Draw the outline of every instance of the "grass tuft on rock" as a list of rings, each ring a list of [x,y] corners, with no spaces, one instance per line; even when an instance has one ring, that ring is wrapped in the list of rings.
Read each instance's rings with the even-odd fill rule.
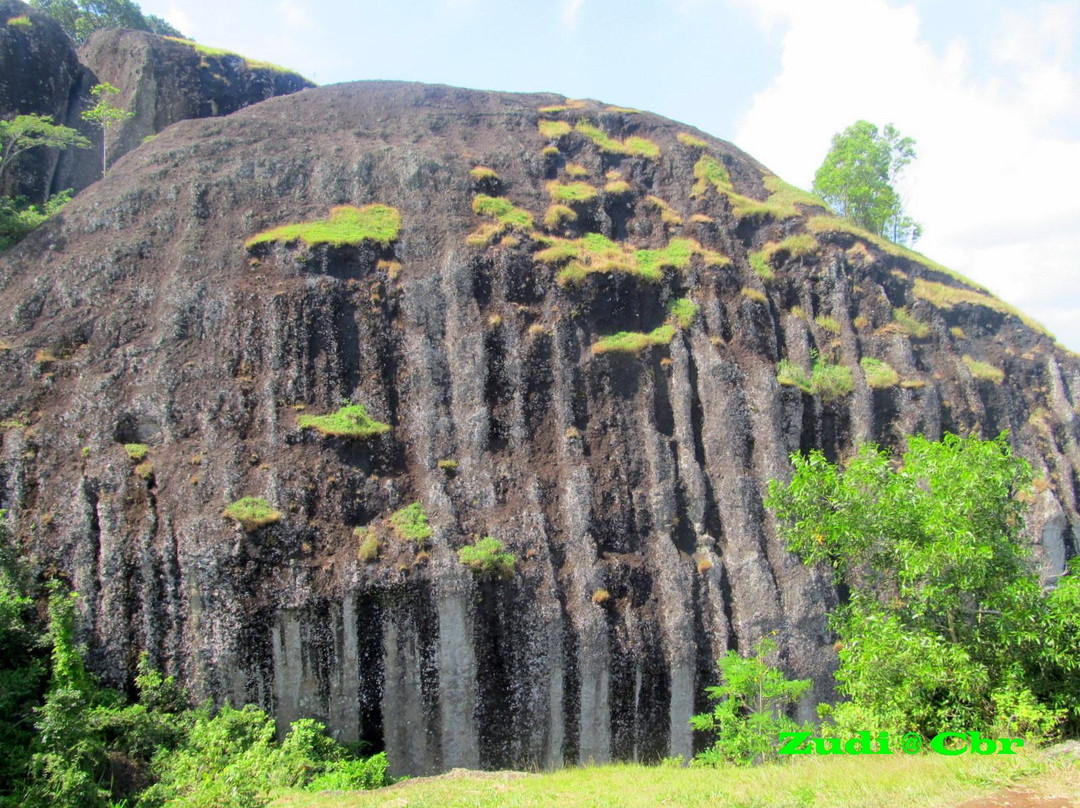
[[[679,132],[676,137],[679,142],[692,148],[703,149],[707,148],[707,142],[686,132]]]
[[[245,497],[229,505],[222,513],[222,516],[232,519],[240,524],[245,531],[252,532],[262,527],[278,522],[281,518],[281,513],[275,509],[263,498]]]
[[[342,406],[336,413],[319,416],[305,415],[297,417],[297,426],[302,429],[314,429],[324,436],[341,437],[360,440],[366,440],[380,436],[392,430],[390,425],[376,421],[369,416],[362,404]]]
[[[538,128],[542,137],[549,140],[556,140],[568,134],[572,131],[570,124],[564,121],[542,119],[538,121]]]
[[[591,346],[592,353],[597,356],[610,353],[633,355],[638,355],[647,348],[653,346],[664,346],[670,344],[675,335],[676,331],[672,325],[663,325],[648,333],[638,332],[620,332],[600,339]]]
[[[262,232],[248,239],[244,246],[249,250],[260,245],[274,242],[291,243],[301,241],[310,247],[326,244],[337,247],[358,245],[368,240],[386,247],[399,237],[402,217],[396,208],[376,203],[360,207],[345,205],[333,207],[327,219],[303,223],[285,225]]]
[[[969,355],[963,355],[962,360],[975,379],[982,381],[989,381],[999,386],[1004,380],[1004,371],[989,363],[977,360]]]
[[[432,535],[426,512],[422,504],[418,500],[394,512],[390,517],[390,522],[396,536],[402,540],[414,543],[419,550],[427,547],[427,541]]]
[[[658,159],[661,153],[659,146],[651,140],[637,136],[632,136],[623,141],[614,138],[596,126],[586,121],[579,121],[575,127],[576,131],[588,138],[604,152],[632,156],[638,156],[650,159]]]
[[[460,548],[458,552],[459,561],[479,577],[506,579],[512,577],[516,564],[516,560],[513,554],[506,551],[502,542],[489,535],[479,539],[473,544]]]
[[[546,188],[553,202],[560,203],[585,203],[597,198],[598,192],[596,188],[584,182],[561,183],[554,180],[547,183]]]
[[[874,389],[886,389],[898,385],[900,381],[899,374],[886,362],[870,357],[863,357],[859,362],[864,372],[868,385]]]
[[[126,443],[123,447],[131,460],[136,462],[140,462],[144,460],[149,452],[149,448],[146,444],[138,443]]]
[[[681,298],[673,300],[669,305],[668,309],[672,316],[674,316],[680,328],[685,330],[690,328],[699,311],[699,307],[695,302],[688,298]]]
[[[532,228],[534,224],[533,215],[526,210],[517,207],[507,199],[503,197],[494,197],[480,193],[473,199],[473,209],[476,214],[492,217],[502,224],[512,227],[527,229]]]

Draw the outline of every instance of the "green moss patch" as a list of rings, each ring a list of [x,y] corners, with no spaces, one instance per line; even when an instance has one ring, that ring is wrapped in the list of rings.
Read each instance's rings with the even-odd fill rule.
[[[693,171],[695,182],[692,188],[692,195],[696,197],[703,197],[710,186],[715,187],[719,192],[727,194],[734,192],[729,173],[724,165],[712,155],[703,154],[695,164]]]
[[[577,213],[571,208],[563,204],[552,204],[545,213],[543,221],[546,228],[550,230],[555,230],[560,228],[566,223],[576,221],[577,217]]]
[[[1004,379],[1004,371],[989,363],[977,360],[969,355],[963,355],[962,360],[974,378],[984,381],[989,381],[997,385],[1001,384]]]
[[[362,207],[343,205],[332,208],[328,219],[304,223],[285,225],[262,232],[247,240],[244,246],[249,250],[263,244],[275,242],[292,243],[300,240],[310,247],[326,244],[336,247],[361,244],[367,240],[386,247],[399,237],[402,217],[396,208],[380,204],[370,204]]]
[[[253,497],[245,497],[229,505],[222,513],[224,517],[232,519],[239,523],[245,531],[250,532],[267,525],[279,522],[282,513],[272,507],[265,499]]]
[[[538,261],[562,267],[557,279],[561,285],[578,285],[590,274],[598,273],[621,272],[634,275],[648,282],[659,282],[666,268],[682,269],[689,265],[692,256],[699,255],[707,266],[722,266],[730,262],[726,256],[704,248],[693,239],[674,238],[662,249],[635,250],[623,244],[616,243],[598,233],[591,233],[578,240],[554,239],[551,245],[535,255]]]
[[[835,335],[839,335],[841,330],[841,325],[839,321],[832,317],[827,315],[820,315],[815,318],[815,324]]]
[[[679,142],[692,148],[703,149],[707,147],[706,141],[684,132],[680,132],[676,135]]]
[[[473,180],[478,182],[489,181],[497,181],[499,178],[497,173],[491,168],[484,166],[476,166],[470,170],[470,176]]]
[[[420,502],[414,502],[394,512],[390,517],[390,522],[396,536],[403,540],[413,542],[418,548],[422,549],[427,545],[427,541],[432,535],[425,509]]]
[[[569,123],[559,120],[549,120],[541,119],[538,123],[538,128],[542,137],[549,140],[556,140],[570,133],[572,129]]]
[[[851,369],[842,365],[833,364],[820,360],[816,361],[810,374],[796,364],[785,358],[778,363],[777,372],[777,379],[780,384],[786,386],[794,386],[808,394],[821,396],[822,400],[829,401],[842,397],[852,392],[854,385]]]
[[[126,443],[123,447],[131,460],[136,462],[140,462],[144,460],[149,452],[149,448],[146,444],[138,443]]]
[[[663,325],[648,333],[638,332],[620,332],[600,339],[592,345],[591,351],[595,356],[610,353],[637,355],[650,346],[661,346],[670,344],[675,335],[676,331],[672,325]]]
[[[546,188],[553,202],[568,203],[584,203],[594,200],[598,194],[597,189],[585,182],[575,182],[564,184],[557,181],[547,182]]]
[[[507,199],[503,197],[496,197],[480,194],[475,197],[473,203],[473,209],[476,214],[492,217],[501,223],[511,227],[526,229],[531,229],[534,224],[533,215],[526,210],[517,207]]]
[[[360,440],[365,440],[377,437],[391,431],[390,425],[376,421],[368,415],[364,406],[358,404],[342,406],[336,413],[319,416],[304,415],[297,418],[297,426],[302,429],[314,429],[324,436],[342,437]]]
[[[611,136],[598,127],[586,121],[579,121],[574,128],[578,132],[588,138],[604,152],[632,156],[638,156],[650,159],[658,159],[661,153],[659,146],[651,140],[637,136],[632,136],[622,141]]]
[[[919,339],[923,339],[929,336],[931,330],[930,325],[921,321],[909,314],[905,308],[893,308],[893,322],[883,328],[886,330],[901,333]]]
[[[810,379],[805,370],[800,366],[785,358],[778,363],[777,372],[777,379],[780,385],[797,387],[804,392],[812,395],[813,389]]]

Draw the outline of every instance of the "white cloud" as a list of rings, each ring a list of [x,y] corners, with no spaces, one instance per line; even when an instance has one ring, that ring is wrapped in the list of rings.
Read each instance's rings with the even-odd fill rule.
[[[562,5],[560,14],[563,25],[570,30],[576,29],[578,23],[578,19],[583,5],[583,0],[564,0]]]
[[[191,18],[179,7],[175,5],[170,5],[167,11],[160,15],[168,22],[181,32],[187,36],[192,36],[192,32],[194,28]]]
[[[1080,321],[1068,318],[1080,305],[1080,197],[1073,187],[1080,176],[1080,135],[1070,135],[1069,117],[1080,107],[1076,66],[1069,62],[1077,47],[1078,2],[1043,3],[1026,10],[1023,18],[1004,15],[994,42],[956,41],[939,53],[920,37],[920,19],[915,7],[890,6],[885,0],[736,0],[754,10],[764,28],[782,28],[781,70],[740,121],[735,142],[790,181],[808,187],[833,135],[857,119],[892,123],[917,140],[918,160],[910,167],[909,211],[926,226],[919,249],[993,289],[1046,324],[1070,347],[1080,350]],[[993,65],[990,71],[976,73],[974,63]]]
[[[302,4],[291,0],[279,0],[276,7],[278,13],[286,26],[293,28],[315,28],[316,26],[308,8]]]

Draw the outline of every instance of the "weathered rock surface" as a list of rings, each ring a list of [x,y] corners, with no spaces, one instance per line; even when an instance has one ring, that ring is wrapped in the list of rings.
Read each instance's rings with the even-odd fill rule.
[[[808,228],[815,207],[792,216],[735,214],[732,195],[692,186],[702,153],[721,162],[738,194],[763,200],[766,169],[736,149],[659,118],[588,103],[544,114],[571,124],[587,118],[614,138],[646,137],[661,149],[658,158],[607,152],[577,130],[557,136],[558,154],[538,131],[539,108],[562,100],[393,83],[357,83],[273,99],[220,119],[181,122],[134,151],[53,220],[0,259],[0,420],[0,501],[44,571],[65,573],[82,595],[92,664],[110,683],[128,682],[141,649],[203,697],[262,703],[284,724],[302,715],[323,719],[344,739],[364,738],[387,750],[398,773],[659,757],[692,752],[689,724],[723,652],[775,631],[787,670],[816,679],[823,698],[835,658],[823,615],[835,596],[825,578],[784,553],[762,504],[767,479],[786,475],[788,452],[818,446],[838,458],[866,439],[897,446],[906,434],[1009,430],[1043,480],[1030,530],[1050,571],[1077,551],[1080,361],[971,287],[932,266],[826,227],[801,258],[776,251],[768,284],[750,268],[750,253]],[[557,268],[536,258],[545,236],[525,228],[487,247],[467,244],[466,236],[486,220],[471,208],[478,190],[500,195],[542,220],[552,179],[568,182],[567,163],[580,165],[599,194],[545,238],[600,233],[622,245],[659,249],[679,235],[732,259],[667,267],[655,283],[626,272],[594,272],[577,286],[558,283]],[[272,226],[324,218],[332,205],[375,202],[401,210],[401,236],[389,247],[306,247],[281,243],[249,253],[244,240]],[[777,383],[776,364],[784,356],[808,368],[812,350],[852,369],[855,390],[831,402]],[[296,426],[297,413],[329,413],[346,400],[361,403],[394,431],[370,442],[325,438]],[[687,297],[701,309],[670,341],[635,354],[593,353],[597,338],[619,331],[650,331],[665,322],[670,300]],[[479,580],[459,563],[456,549],[487,533],[504,541],[519,561],[511,581]],[[434,531],[428,558],[387,534],[382,520],[412,500],[424,503]],[[261,496],[283,513],[280,522],[247,534],[220,513],[242,496]],[[864,356],[888,361],[904,383],[873,390],[859,365]],[[361,562],[354,528],[372,525],[385,540],[378,562]],[[916,283],[938,283],[968,297],[943,309],[916,293]],[[892,319],[900,307],[929,326],[924,337],[909,337]],[[136,474],[122,444],[147,443],[151,467]],[[1002,383],[973,377],[971,358],[1005,371]],[[477,164],[493,168],[499,179],[472,179]]]

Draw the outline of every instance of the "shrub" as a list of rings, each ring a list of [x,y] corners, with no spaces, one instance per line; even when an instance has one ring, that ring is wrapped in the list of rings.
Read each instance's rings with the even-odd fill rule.
[[[277,510],[271,507],[265,499],[252,497],[245,497],[228,506],[222,513],[223,516],[237,521],[248,533],[265,526],[280,521],[281,513]]]
[[[874,389],[882,389],[896,386],[900,380],[899,374],[887,363],[870,357],[863,357],[859,362],[865,374],[868,385]]]
[[[13,16],[6,21],[6,25],[10,27],[21,28],[33,28],[33,21],[26,15]]]
[[[598,588],[592,594],[591,599],[594,604],[600,605],[608,601],[611,596],[609,590],[602,588]]]
[[[689,298],[680,298],[672,301],[669,305],[669,311],[676,319],[680,327],[684,329],[690,328],[699,311],[699,306]]]
[[[384,751],[366,759],[342,760],[334,761],[327,765],[323,772],[310,781],[306,787],[307,791],[337,791],[368,790],[381,788],[391,783],[387,775],[388,761]]]
[[[0,251],[17,243],[52,216],[56,215],[72,198],[71,191],[65,191],[52,196],[45,202],[39,205],[32,204],[22,197],[12,198],[0,197]]]
[[[360,440],[367,440],[390,432],[391,428],[388,424],[377,422],[368,415],[364,406],[359,404],[340,407],[337,412],[320,416],[302,415],[297,418],[297,424],[300,429],[314,429],[324,436],[341,437]]]
[[[962,360],[975,379],[982,381],[989,381],[997,385],[1002,383],[1004,379],[1004,371],[991,364],[974,359],[969,355],[963,355]]]
[[[574,222],[577,218],[577,213],[571,208],[562,204],[551,204],[545,213],[543,222],[546,228],[550,230],[555,230],[559,228],[566,222]]]
[[[301,241],[310,247],[326,244],[336,247],[360,244],[368,240],[386,247],[398,238],[401,225],[401,216],[396,208],[380,204],[370,204],[363,207],[347,205],[336,206],[332,208],[328,219],[304,223],[285,225],[262,232],[247,240],[244,246],[249,250],[260,245],[273,242],[287,243]]]
[[[748,260],[751,268],[756,275],[764,281],[768,282],[775,279],[775,274],[768,262],[765,250],[750,252],[748,255]]]
[[[753,657],[744,658],[735,651],[729,651],[718,662],[722,684],[706,688],[707,696],[716,704],[711,712],[692,716],[691,723],[696,730],[715,733],[715,742],[695,757],[694,762],[699,765],[718,765],[727,761],[745,765],[777,758],[779,733],[798,731],[802,728],[786,715],[812,684],[811,680],[789,680],[780,669],[767,663],[767,658],[777,650],[772,638],[764,638],[754,645]]]
[[[591,351],[595,355],[602,355],[608,353],[632,354],[637,355],[650,346],[661,346],[670,344],[676,332],[674,327],[669,325],[663,325],[648,333],[634,332],[620,332],[600,339],[592,345]]]
[[[124,444],[124,448],[131,460],[136,462],[140,462],[144,460],[148,454],[149,448],[146,444],[136,443],[129,443]]]
[[[390,517],[390,521],[395,533],[400,539],[413,542],[420,549],[427,547],[427,541],[433,534],[428,522],[427,514],[422,504],[418,500],[394,512]]]
[[[486,536],[479,539],[472,545],[462,547],[458,552],[460,562],[481,577],[497,577],[503,579],[509,579],[513,574],[516,562],[513,554],[504,551],[504,546],[502,542],[490,536]]]

